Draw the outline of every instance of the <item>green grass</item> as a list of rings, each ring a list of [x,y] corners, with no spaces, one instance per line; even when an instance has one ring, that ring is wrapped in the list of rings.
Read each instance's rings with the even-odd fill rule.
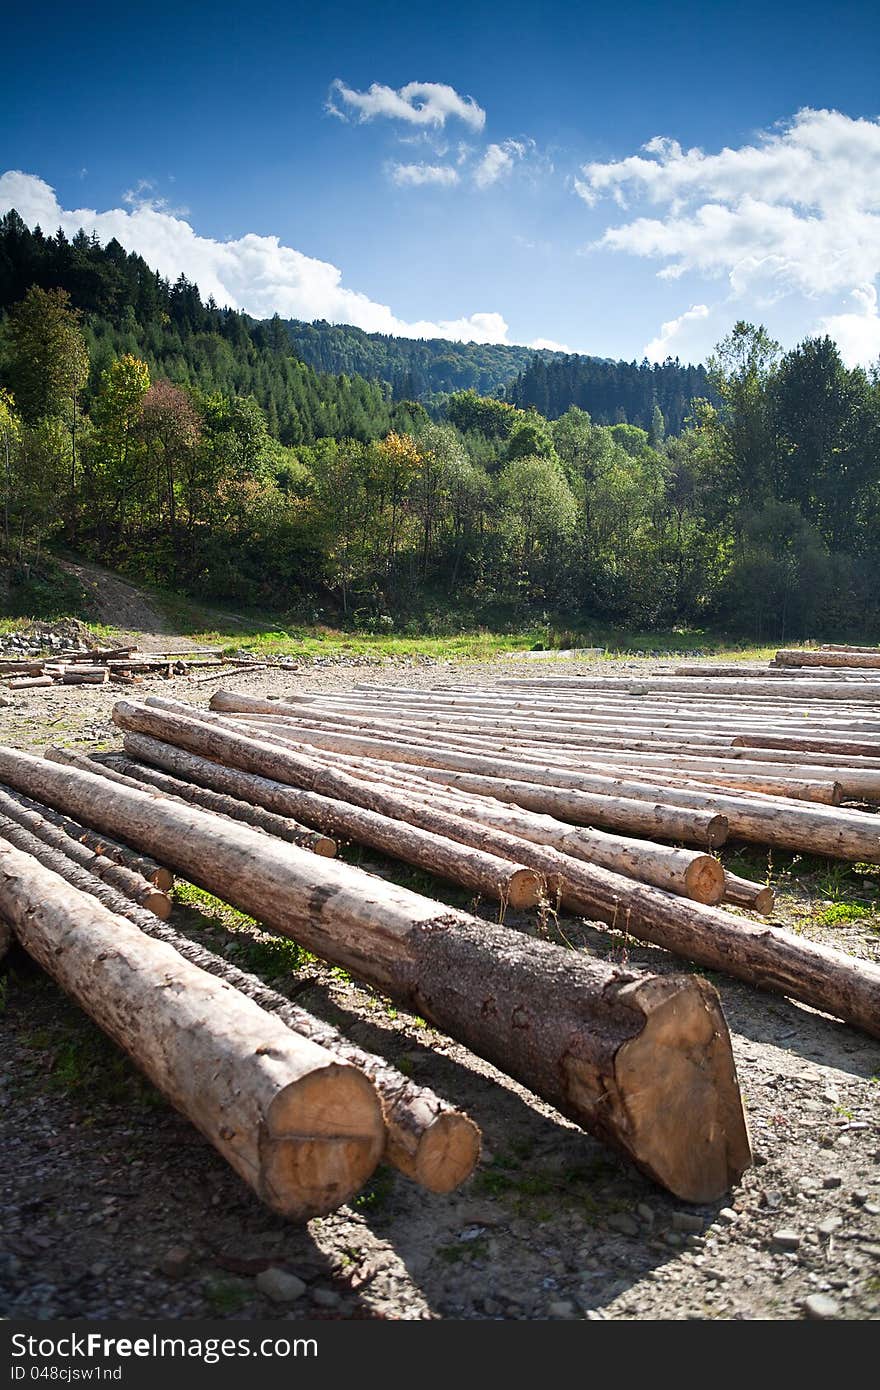
[[[696,650],[723,658],[764,659],[774,654],[776,646],[756,646],[739,637],[698,628],[677,627],[652,631],[585,623],[572,625],[564,620],[517,618],[513,611],[501,609],[480,616],[450,612],[445,601],[419,616],[398,620],[395,630],[375,633],[351,626],[304,622],[294,615],[237,606],[233,611],[133,579],[174,632],[192,641],[218,647],[228,652],[243,650],[265,658],[284,656],[307,660],[317,657],[361,656],[383,661],[419,656],[442,660],[488,660],[503,654],[541,649],[561,651],[596,646],[605,648],[607,659],[639,653],[676,653]]]
[[[213,895],[179,879],[175,884],[174,893],[175,902],[217,923],[226,931],[236,934],[236,938],[224,948],[223,955],[241,968],[269,979],[276,979],[283,975],[296,972],[317,958],[288,938],[265,935],[255,939],[253,932],[261,929],[257,921]]]
[[[216,1316],[233,1315],[253,1301],[255,1291],[253,1285],[229,1276],[215,1276],[208,1279],[204,1286],[205,1301],[210,1311]]]
[[[869,909],[859,903],[847,902],[837,902],[820,914],[817,920],[821,924],[830,926],[843,924],[869,917],[872,915]]]

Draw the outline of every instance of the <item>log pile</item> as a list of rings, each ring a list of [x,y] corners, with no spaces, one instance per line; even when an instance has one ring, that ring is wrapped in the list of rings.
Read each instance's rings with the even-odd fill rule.
[[[62,685],[105,684],[109,682],[128,685],[140,683],[147,676],[171,680],[178,676],[187,675],[194,669],[209,666],[226,668],[226,664],[212,655],[184,661],[174,653],[153,653],[138,655],[137,645],[119,648],[97,648],[86,651],[75,650],[54,652],[51,656],[28,656],[0,659],[0,681],[11,691]]]
[[[738,674],[515,679],[484,688],[360,686],[343,694],[292,694],[282,702],[217,691],[208,710],[154,696],[113,708],[124,751],[85,757],[52,747],[43,759],[0,747],[0,950],[9,928],[271,1205],[301,1220],[348,1199],[381,1156],[433,1191],[448,1191],[470,1174],[478,1156],[479,1132],[464,1115],[179,933],[144,890],[166,898],[172,871],[420,1015],[631,1159],[649,1177],[686,1201],[713,1201],[738,1180],[751,1158],[726,1026],[714,988],[697,976],[635,972],[556,945],[535,930],[561,909],[880,1035],[880,968],[757,919],[773,913],[772,887],[727,872],[715,852],[727,839],[876,863],[880,854],[880,682],[867,665],[843,681],[836,663],[816,676],[812,665]],[[346,840],[499,904],[493,923],[331,857]],[[133,1010],[132,999],[153,1000],[163,978],[174,983],[161,1007]],[[264,1026],[267,1052],[253,1043]]]
[[[238,820],[214,813],[145,783],[133,788],[126,776],[95,762],[93,771],[0,748],[0,779],[15,792],[106,835],[109,829],[143,855],[154,856],[187,878],[418,1013],[515,1078],[625,1155],[656,1181],[687,1201],[710,1201],[727,1191],[751,1160],[726,1025],[713,987],[691,975],[654,976],[594,960],[444,905],[341,862],[317,855]],[[59,980],[236,1165],[220,1142],[227,1128],[253,1133],[253,1111],[218,1126],[214,1100],[192,1095],[201,1077],[159,1074],[153,1055],[183,1057],[197,1020],[182,1000],[180,1020],[161,1020],[173,1041],[155,1039],[143,1017],[129,1030],[125,1000],[103,1004],[103,972],[89,990],[88,951],[103,962],[106,946],[97,933],[75,969],[54,972]],[[476,1154],[472,1129],[445,1119],[419,1179],[442,1191],[470,1171]],[[41,880],[33,878],[26,889],[5,898],[0,883],[0,914],[48,969],[66,952],[66,937],[36,941],[28,932],[30,917],[43,897]],[[248,1180],[279,1209],[302,1210],[320,1198],[273,1194],[272,1184],[251,1169]],[[361,1174],[367,1119],[357,1128],[357,1163],[335,1165]],[[0,821],[0,836],[18,849],[23,828]],[[337,1174],[336,1194],[354,1180]],[[321,1164],[331,1164],[331,1146],[323,1146]],[[65,932],[78,913],[57,919]],[[510,874],[511,858],[499,855],[502,871]],[[222,1017],[216,1016],[213,1035],[223,1036]],[[153,938],[166,927],[151,917]],[[429,1119],[443,1106],[427,1102]],[[476,862],[462,842],[462,859]],[[198,1104],[212,1109],[210,1125]]]

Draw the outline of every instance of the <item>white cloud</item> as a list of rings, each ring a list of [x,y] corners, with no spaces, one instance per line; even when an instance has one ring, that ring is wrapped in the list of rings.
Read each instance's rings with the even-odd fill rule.
[[[640,217],[608,229],[595,245],[666,262],[660,275],[674,279],[690,270],[714,277],[726,275],[735,294],[754,293],[766,302],[792,291],[808,296],[844,292],[873,281],[880,270],[880,120],[854,119],[837,111],[803,109],[791,120],[749,144],[710,155],[697,148],[685,151],[676,141],[657,136],[647,143],[642,154],[611,162],[585,164],[576,189],[590,206],[609,195],[622,208],[635,198],[666,209],[661,217]]]
[[[489,145],[474,170],[474,181],[478,188],[486,188],[497,182],[501,178],[506,176],[512,171],[514,164],[526,154],[527,146],[525,142],[509,139],[500,144],[494,143]]]
[[[443,83],[411,82],[397,90],[375,82],[363,93],[348,87],[341,79],[334,79],[327,102],[327,111],[343,120],[356,119],[360,124],[382,116],[415,125],[443,127],[448,119],[459,119],[476,131],[483,130],[487,114],[473,98],[461,96],[453,87]]]
[[[397,163],[391,166],[390,173],[393,182],[399,186],[416,186],[431,185],[448,187],[459,183],[459,175],[456,169],[450,166],[428,164],[424,163],[406,164]]]
[[[537,338],[529,344],[530,348],[534,350],[547,350],[559,352],[567,354],[571,354],[574,350],[566,345],[547,338]]]
[[[644,354],[650,362],[660,362],[680,352],[682,345],[679,341],[682,332],[690,324],[707,319],[710,313],[709,307],[704,304],[696,304],[676,318],[662,323],[659,335],[646,345]]]
[[[0,214],[15,208],[29,226],[41,225],[49,234],[60,226],[70,237],[81,227],[104,242],[114,237],[128,250],[141,254],[150,266],[172,281],[182,273],[199,286],[202,296],[262,318],[276,313],[309,321],[319,318],[356,325],[367,331],[410,337],[439,337],[487,343],[508,342],[508,324],[498,312],[479,312],[452,320],[407,322],[394,315],[391,309],[342,284],[342,273],[335,265],[315,259],[282,244],[277,237],[248,233],[240,238],[223,242],[199,236],[185,219],[149,203],[135,204],[130,212],[122,207],[101,212],[90,209],[63,210],[52,188],[40,177],[12,170],[0,177]]]
[[[836,341],[844,361],[849,366],[875,362],[880,356],[880,314],[878,310],[878,293],[873,283],[856,287],[850,295],[859,307],[859,311],[827,316],[820,320],[815,330],[817,334],[826,334]]]

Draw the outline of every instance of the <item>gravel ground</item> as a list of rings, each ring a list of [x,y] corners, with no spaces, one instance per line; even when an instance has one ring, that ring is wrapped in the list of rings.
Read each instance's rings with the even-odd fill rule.
[[[391,1170],[380,1169],[362,1195],[332,1215],[297,1228],[265,1209],[191,1126],[162,1100],[77,1008],[17,950],[9,956],[1,995],[4,1065],[0,1081],[4,1226],[0,1242],[0,1312],[8,1317],[448,1318],[493,1319],[875,1318],[880,1310],[880,1043],[811,1010],[714,975],[729,1023],[756,1153],[756,1164],[722,1203],[690,1208],[670,1198],[534,1096],[461,1047],[338,972],[304,959],[233,912],[186,897],[174,911],[173,923],[258,974],[467,1110],[483,1128],[484,1150],[478,1172],[457,1194],[428,1195]],[[880,868],[776,862],[778,895],[775,921],[864,958],[880,958]],[[28,691],[0,713],[0,741],[40,750],[50,740],[76,749],[119,746],[110,715],[117,689],[78,687]],[[517,659],[461,667],[427,661],[374,667],[362,660],[308,664],[294,672],[248,671],[231,683],[249,693],[283,693],[294,687],[341,690],[362,679],[425,685],[452,678],[480,684],[509,671],[585,670],[570,659]],[[634,947],[615,934],[563,917],[558,928],[572,946],[660,971],[681,970],[682,963],[658,948]],[[193,679],[146,682],[123,693],[134,698],[154,690],[202,705],[216,687]],[[830,927],[821,909],[838,897],[864,902],[873,915]],[[632,661],[600,669],[660,669],[660,662]],[[363,866],[387,873],[389,867],[363,856]],[[512,923],[535,931],[532,916]]]

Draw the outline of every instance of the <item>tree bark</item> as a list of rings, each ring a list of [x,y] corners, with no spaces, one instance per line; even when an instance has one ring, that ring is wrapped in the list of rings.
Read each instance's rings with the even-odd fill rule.
[[[857,651],[839,650],[804,651],[793,649],[784,649],[777,651],[775,660],[778,665],[784,667],[857,668],[867,671],[880,669],[880,651],[862,648]]]
[[[334,860],[323,859],[192,807],[187,807],[10,749],[0,749],[0,775],[69,813],[80,810],[96,828],[124,823],[129,838],[198,884],[398,999],[546,1098],[560,1110],[630,1156],[641,1169],[685,1200],[708,1201],[720,1196],[748,1165],[750,1154],[726,1027],[714,989],[698,978],[638,976],[452,910]]]
[[[724,900],[735,905],[751,909],[765,916],[773,912],[775,896],[772,888],[768,885],[755,882],[725,871],[724,876]]]
[[[508,854],[545,876],[549,889],[568,909],[656,943],[698,962],[794,997],[880,1035],[880,968],[813,945],[785,932],[776,931],[768,938],[765,931],[742,919],[625,878],[610,871],[457,817],[443,816],[446,832],[500,855]],[[289,783],[333,776],[332,786],[342,787],[341,775],[290,753],[217,727],[140,706],[113,713],[120,723],[148,725],[154,738],[157,728],[188,750],[251,768],[258,775]],[[401,812],[416,823],[432,823],[438,813],[412,799],[398,798]],[[382,793],[346,776],[352,795],[377,805]]]
[[[290,787],[279,802],[300,818],[337,837],[345,836],[358,843],[452,881],[474,892],[486,895],[516,909],[528,909],[537,905],[542,892],[541,876],[523,865],[512,866],[508,858],[465,847],[444,835],[439,827],[416,828],[390,812],[393,798],[385,798],[386,812],[362,808],[345,800]],[[254,785],[259,779],[230,775],[229,768],[207,769],[215,784],[237,789],[258,801],[261,793],[271,798],[271,790]],[[325,776],[317,764],[317,782],[329,790],[345,784],[340,777]],[[175,771],[187,775],[193,772],[184,754],[175,760]],[[136,746],[126,748],[138,756]]]
[[[0,837],[56,873],[79,890],[91,894],[108,909],[126,918],[149,936],[169,944],[187,961],[230,985],[281,1019],[288,1028],[366,1073],[379,1092],[387,1130],[383,1158],[414,1181],[434,1192],[450,1192],[470,1176],[479,1157],[481,1135],[473,1121],[424,1087],[417,1086],[383,1058],[355,1046],[330,1025],[297,1006],[252,974],[244,971],[159,920],[13,822],[0,815]],[[0,917],[0,942],[11,934],[7,925]]]
[[[171,903],[167,893],[157,888],[141,875],[90,849],[46,818],[47,808],[0,785],[0,813],[27,829],[35,836],[99,879],[103,879],[132,901],[164,920],[170,915]]]
[[[249,825],[325,857],[333,858],[337,851],[336,840],[299,823],[290,817],[282,817],[234,796],[223,795],[172,777],[116,754],[97,754],[87,757],[50,745],[44,754],[48,759],[92,773],[98,772],[114,781],[139,788],[146,784],[168,795]]]
[[[329,1212],[348,1200],[366,1181],[381,1156],[384,1140],[382,1113],[374,1087],[362,1073],[293,1031],[241,994],[182,959],[172,947],[151,938],[20,851],[0,845],[0,913],[10,923],[24,948],[135,1062],[176,1108],[186,1115],[262,1199],[275,1210],[300,1221]]]

